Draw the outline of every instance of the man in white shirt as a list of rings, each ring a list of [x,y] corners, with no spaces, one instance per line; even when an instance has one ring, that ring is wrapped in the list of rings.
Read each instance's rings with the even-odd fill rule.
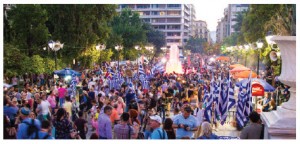
[[[195,136],[193,137],[198,138],[200,136],[201,130],[201,126],[203,121],[204,113],[204,109],[202,107],[202,103],[204,102],[199,102],[198,105],[198,107],[194,109],[194,116],[196,117],[197,123],[198,124],[196,124],[198,128],[196,132],[194,134]]]

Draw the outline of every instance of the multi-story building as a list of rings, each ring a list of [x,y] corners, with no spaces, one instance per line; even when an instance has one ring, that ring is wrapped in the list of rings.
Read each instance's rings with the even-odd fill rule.
[[[129,8],[133,11],[139,12],[140,16],[140,18],[144,20],[142,21],[149,22],[153,27],[154,28],[163,31],[166,37],[166,41],[168,47],[172,44],[176,44],[180,46],[184,46],[187,41],[192,34],[191,32],[192,30],[193,19],[195,16],[195,11],[193,7],[193,5],[189,4],[120,4],[117,9],[117,12],[121,12],[121,10],[125,8]]]
[[[208,27],[206,21],[198,20],[196,21],[195,22],[196,27],[195,31],[195,35],[196,37],[205,39],[206,41],[210,43],[211,42],[210,33],[208,29]]]
[[[233,27],[236,23],[236,21],[234,20],[238,14],[240,12],[247,11],[249,8],[249,4],[229,4],[228,9],[228,30],[227,34],[229,34],[226,36],[229,36],[234,33],[236,32]]]
[[[236,23],[236,21],[234,20],[239,12],[247,11],[249,8],[249,4],[229,4],[227,8],[224,9],[224,16],[218,23],[216,35],[216,42],[220,43],[221,41],[222,43],[223,39],[231,35],[236,32],[233,27]]]

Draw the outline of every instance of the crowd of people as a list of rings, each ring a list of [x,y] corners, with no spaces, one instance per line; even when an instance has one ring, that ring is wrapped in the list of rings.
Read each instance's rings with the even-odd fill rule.
[[[131,84],[125,81],[120,88],[110,88],[107,82],[108,77],[105,71],[99,74],[94,71],[82,72],[81,76],[77,78],[77,95],[72,95],[73,90],[70,83],[66,82],[63,78],[57,80],[53,79],[48,81],[39,81],[39,86],[28,81],[25,81],[24,88],[20,90],[16,87],[12,87],[4,91],[4,139],[217,139],[220,137],[213,133],[213,129],[217,129],[219,119],[216,118],[209,122],[204,118],[204,111],[206,104],[204,97],[204,86],[209,88],[210,82],[212,76],[218,76],[221,72],[228,73],[229,62],[222,67],[216,62],[217,70],[213,74],[203,66],[208,63],[205,60],[205,64],[194,66],[194,71],[187,72],[180,74],[173,73],[169,74],[163,73],[156,73],[153,78],[149,79],[149,88],[144,88],[142,82],[138,80],[133,80]],[[258,134],[252,136],[253,131],[261,131],[261,124],[260,129],[250,128],[245,128],[242,132],[240,138],[254,138],[259,139]],[[255,128],[258,123],[259,114],[255,113],[250,116],[250,125]],[[268,100],[263,100],[264,104],[268,103]],[[88,131],[93,132],[87,137]]]

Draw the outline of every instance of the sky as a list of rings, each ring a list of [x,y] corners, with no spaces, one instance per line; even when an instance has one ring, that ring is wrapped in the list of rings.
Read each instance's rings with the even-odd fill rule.
[[[196,19],[198,20],[202,20],[207,22],[208,27],[209,31],[216,31],[217,24],[218,20],[222,18],[224,15],[224,10],[227,6],[228,8],[228,4],[224,3],[217,4],[213,3],[194,3],[196,14]]]

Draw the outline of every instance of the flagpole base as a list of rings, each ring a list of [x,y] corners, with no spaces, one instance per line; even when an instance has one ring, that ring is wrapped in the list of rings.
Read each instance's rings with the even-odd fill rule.
[[[264,139],[296,139],[296,111],[292,110],[286,109],[280,106],[278,106],[276,111],[267,112],[263,112],[261,116],[261,118],[263,122],[265,125],[264,135]]]

